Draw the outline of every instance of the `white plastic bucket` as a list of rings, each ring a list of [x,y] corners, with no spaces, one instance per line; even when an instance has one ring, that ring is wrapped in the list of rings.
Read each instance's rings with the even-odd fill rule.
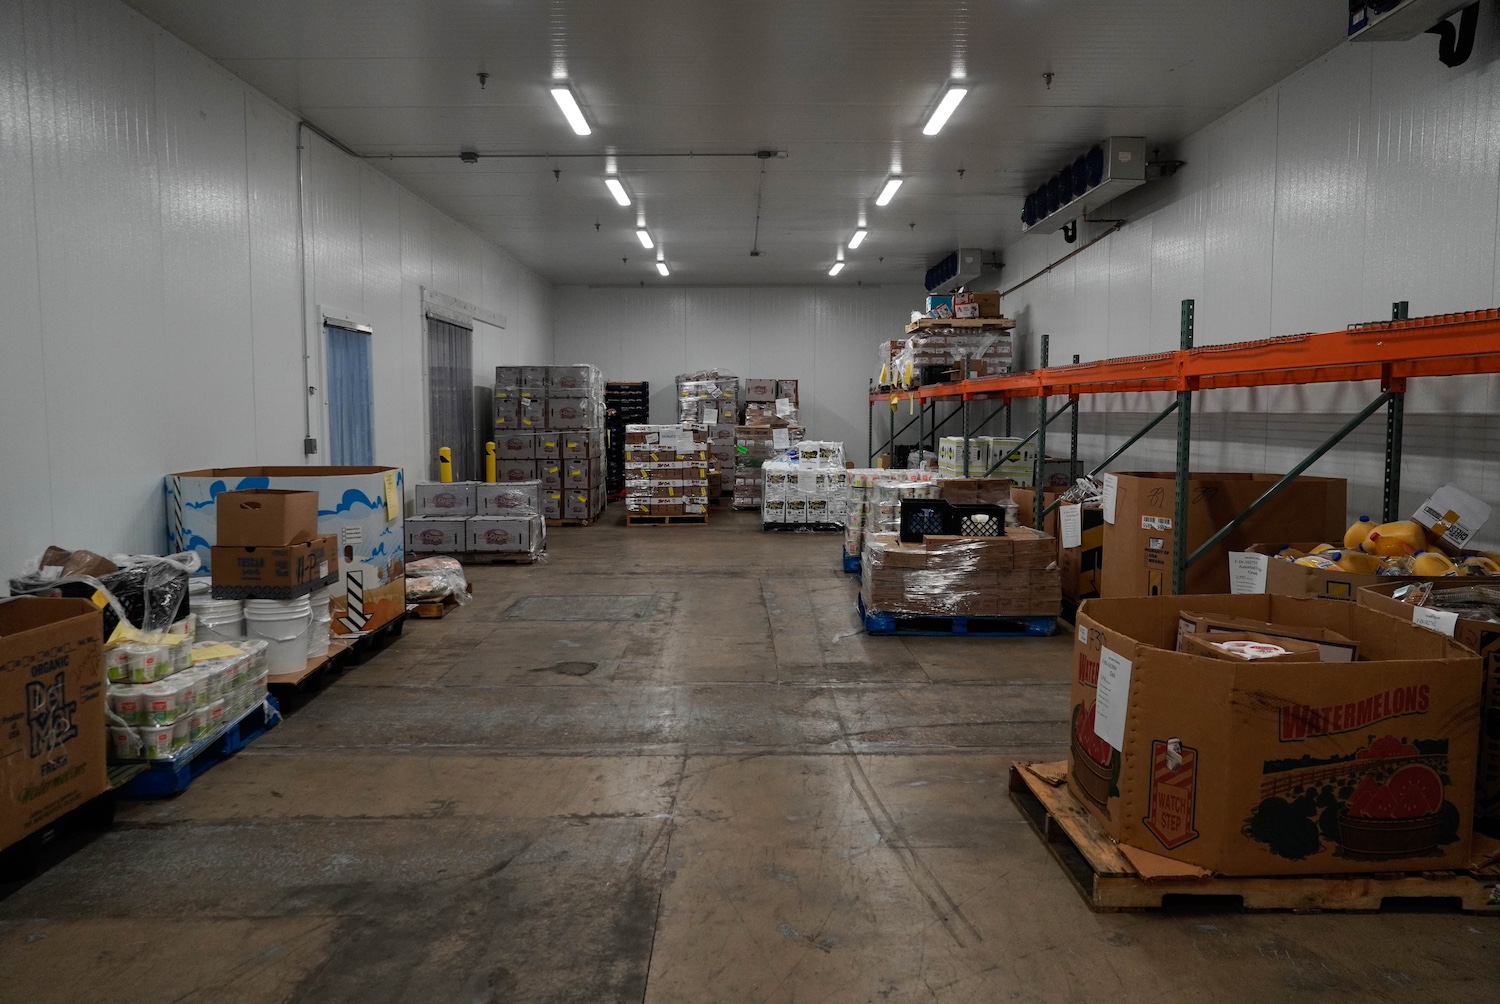
[[[290,600],[245,600],[245,623],[248,637],[262,639],[268,643],[266,652],[267,668],[271,674],[286,674],[303,670],[309,657],[308,646],[312,618],[310,597],[305,596]]]
[[[239,600],[217,600],[206,597],[192,600],[197,622],[195,637],[197,641],[223,642],[245,637],[245,622],[244,603]]]
[[[331,591],[325,587],[313,592],[310,597],[312,620],[308,644],[308,658],[321,658],[327,654],[330,646],[331,628]]]

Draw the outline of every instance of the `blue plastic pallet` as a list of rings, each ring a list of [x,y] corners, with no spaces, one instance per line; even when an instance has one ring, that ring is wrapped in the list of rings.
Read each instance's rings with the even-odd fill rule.
[[[281,721],[279,705],[274,697],[268,694],[264,702],[256,706],[218,735],[204,743],[199,750],[190,749],[171,761],[150,762],[146,770],[132,778],[124,789],[125,797],[141,800],[171,797],[186,791],[195,778],[246,747]]]
[[[1055,617],[990,618],[972,617],[948,617],[868,612],[859,596],[858,610],[866,632],[874,635],[1013,637],[1049,637],[1055,632]]]
[[[861,560],[861,555],[844,555],[842,560],[844,572],[854,574],[860,574],[862,569]]]

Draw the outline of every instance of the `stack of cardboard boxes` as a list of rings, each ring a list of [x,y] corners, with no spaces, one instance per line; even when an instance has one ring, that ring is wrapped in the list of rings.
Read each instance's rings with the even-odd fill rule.
[[[745,422],[734,429],[732,446],[733,470],[733,506],[740,509],[760,508],[764,497],[764,462],[784,455],[784,451],[804,440],[804,429],[799,423],[800,407],[798,381],[790,379],[749,378],[745,383]]]
[[[938,461],[940,475],[947,478],[980,477],[988,475],[994,466],[993,475],[1005,478],[1018,487],[1031,487],[1034,481],[1037,450],[1033,443],[1024,444],[1020,437],[978,436],[968,440],[968,473],[964,473],[964,439],[960,437],[943,437],[939,440]],[[1048,458],[1043,466],[1044,486],[1049,490],[1064,490],[1070,485],[1070,461]]]
[[[625,461],[627,523],[634,517],[707,517],[709,484],[708,430],[705,426],[686,424],[659,426],[641,424],[627,426]]]
[[[684,423],[710,425],[733,425],[738,424],[742,406],[739,378],[728,371],[715,369],[677,375],[676,381],[678,392],[678,421]]]
[[[527,367],[496,367],[495,414],[495,439],[497,450],[497,480],[503,482],[542,482],[542,513],[546,518],[591,521],[603,510],[607,500],[604,385],[599,368],[586,364]]]
[[[413,554],[507,554],[536,556],[545,549],[546,533],[542,506],[545,493],[540,480],[505,482],[418,483],[415,487],[415,515],[405,522],[405,548]]]
[[[843,443],[804,440],[788,453],[789,460],[768,460],[762,465],[764,498],[762,524],[765,529],[796,527],[812,530],[840,531],[844,528],[848,513],[849,479],[844,464]]]
[[[339,561],[337,537],[318,534],[319,507],[318,494],[311,491],[260,489],[221,493],[216,499],[217,541],[211,550],[212,595],[216,599],[239,599],[290,600],[332,583],[338,577]]]
[[[866,540],[861,565],[861,599],[866,611],[917,616],[1009,618],[1055,617],[1060,611],[1060,583],[1055,561],[1055,540],[1028,527],[1010,527],[1003,537],[926,536],[920,543],[902,543],[895,533],[875,533]]]

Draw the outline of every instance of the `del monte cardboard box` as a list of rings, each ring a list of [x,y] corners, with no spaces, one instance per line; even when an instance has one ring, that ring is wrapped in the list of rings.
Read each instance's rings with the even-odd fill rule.
[[[1259,875],[1448,869],[1469,863],[1481,673],[1479,658],[1447,638],[1363,606],[1280,596],[1198,596],[1086,600],[1077,618],[1068,785],[1111,837],[1127,845],[1224,874]],[[1359,660],[1346,662],[1230,662],[1174,651],[1184,611],[1326,631],[1356,641]]]

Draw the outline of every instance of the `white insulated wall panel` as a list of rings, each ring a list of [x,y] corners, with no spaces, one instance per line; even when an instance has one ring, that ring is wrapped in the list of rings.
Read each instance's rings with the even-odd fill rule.
[[[296,119],[115,0],[0,4],[0,294],[6,308],[0,390],[0,582],[52,543],[110,553],[156,551],[165,546],[162,475],[194,466],[301,463],[306,395],[297,212]],[[505,314],[512,324],[478,339],[476,359],[543,364],[552,360],[550,287],[503,251],[458,226],[378,172],[307,133],[308,301],[363,315],[374,325],[377,459],[422,474],[426,461],[420,284]],[[309,316],[315,385],[321,389],[319,317]],[[311,434],[326,442],[319,407]]]

